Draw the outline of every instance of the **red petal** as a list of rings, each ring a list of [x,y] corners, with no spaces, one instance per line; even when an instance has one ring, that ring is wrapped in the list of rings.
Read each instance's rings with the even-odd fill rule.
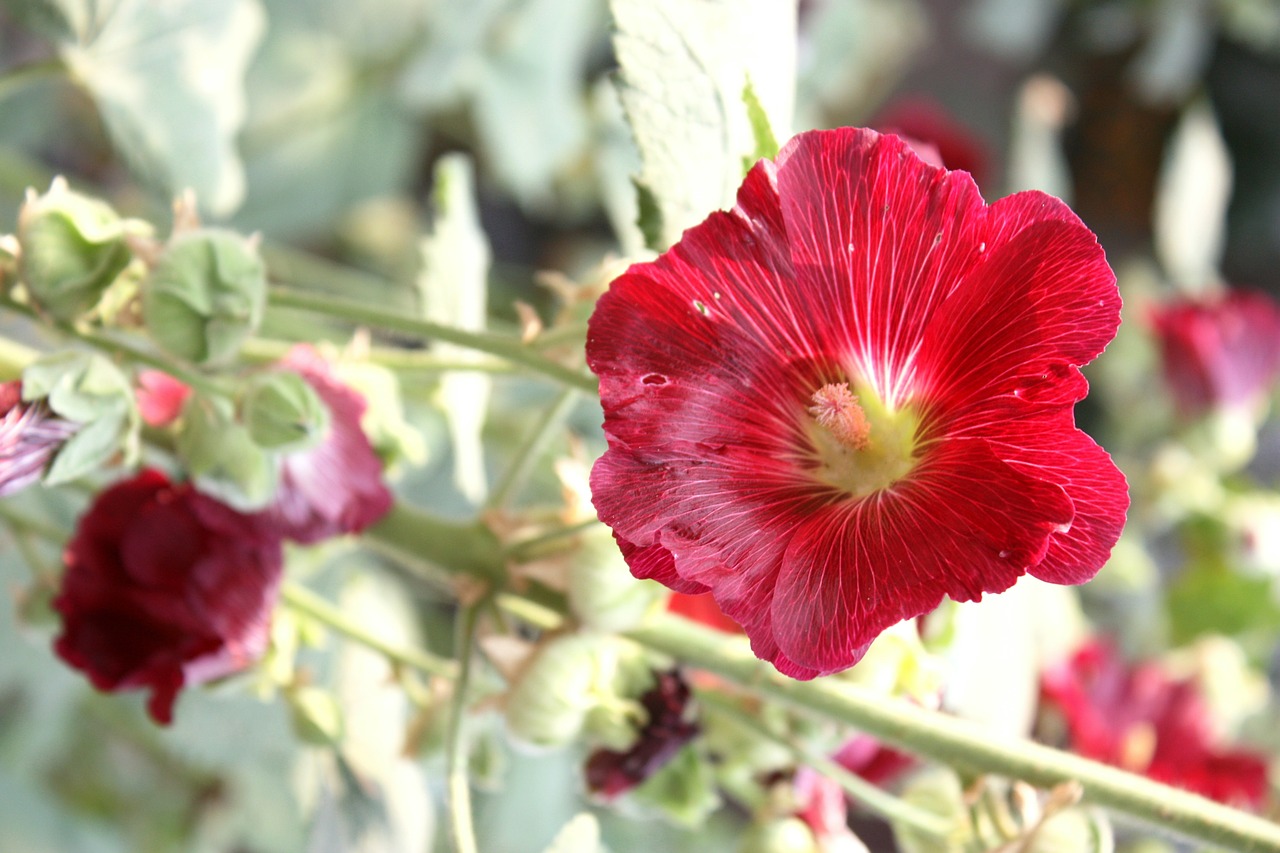
[[[951,441],[929,454],[912,474],[888,490],[860,501],[835,504],[810,515],[796,532],[785,555],[772,604],[774,634],[784,656],[795,662],[827,674],[847,667],[858,661],[877,634],[895,623],[933,609],[945,595],[959,601],[980,599],[984,592],[1001,592],[1044,556],[1051,534],[1072,519],[1072,504],[1060,488],[1027,477],[1000,461],[982,442]]]

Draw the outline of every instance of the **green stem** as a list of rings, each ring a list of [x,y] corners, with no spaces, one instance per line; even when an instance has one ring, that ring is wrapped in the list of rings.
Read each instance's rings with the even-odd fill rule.
[[[835,678],[793,681],[754,657],[744,643],[728,642],[723,634],[669,614],[627,635],[637,643],[745,687],[757,695],[850,724],[875,737],[956,768],[979,773],[993,773],[1048,788],[1073,779],[1082,785],[1086,801],[1125,813],[1168,831],[1228,849],[1280,853],[1280,825],[1118,769],[1024,740],[999,738],[970,722],[886,698]]]
[[[432,376],[451,371],[465,371],[495,373],[510,373],[513,369],[507,362],[495,359],[468,361],[457,359],[445,359],[424,350],[410,350],[387,347],[370,347],[365,356],[369,362],[402,373],[416,372]],[[294,341],[260,338],[252,338],[242,346],[239,355],[242,360],[258,364],[275,362],[283,359],[295,345]]]
[[[554,529],[544,533],[514,542],[504,547],[503,552],[504,556],[518,562],[537,558],[542,555],[546,546],[554,545],[566,539],[571,539],[601,523],[593,517],[573,524]]]
[[[479,521],[461,523],[445,521],[422,510],[397,502],[382,520],[364,532],[362,542],[430,580],[441,580],[441,568],[446,572],[444,581],[451,575],[462,575],[498,588],[503,584],[506,575],[501,546],[496,537]]]
[[[40,315],[31,307],[17,302],[7,296],[0,296],[0,306],[56,330],[65,335],[104,351],[121,356],[131,361],[158,369],[169,374],[195,389],[217,396],[229,396],[229,391],[216,381],[142,345],[138,342],[119,334],[79,329],[70,324],[58,322]],[[11,354],[16,357],[22,354],[23,346],[15,344]]]
[[[336,606],[304,587],[287,581],[281,588],[281,599],[288,608],[320,623],[340,634],[382,655],[392,662],[415,669],[428,675],[454,679],[459,677],[458,666],[452,661],[441,658],[419,649],[402,647],[379,638],[363,626],[353,621]]]
[[[563,424],[577,401],[578,393],[572,387],[562,391],[534,425],[514,454],[513,463],[509,466],[489,497],[488,504],[490,508],[500,509],[505,507],[515,494],[523,487],[537,462],[541,460],[547,446]]]
[[[452,700],[446,742],[447,793],[450,833],[455,853],[476,853],[477,847],[472,817],[465,732],[465,719],[467,708],[467,697],[473,663],[479,605],[473,605],[462,609],[459,615],[457,652],[461,665]]]
[[[354,301],[284,288],[273,288],[270,293],[270,304],[276,308],[292,308],[324,314],[354,323],[428,339],[442,341],[504,358],[513,364],[571,387],[596,394],[597,382],[593,376],[571,368],[540,355],[516,340],[487,333],[467,332],[450,326],[412,318]]]
[[[948,820],[895,797],[873,784],[852,773],[834,761],[790,739],[774,733],[757,718],[748,714],[735,702],[709,691],[700,691],[697,696],[698,702],[719,716],[757,736],[775,743],[790,751],[797,760],[836,782],[861,805],[889,821],[906,825],[922,833],[941,839],[949,838],[953,828]]]

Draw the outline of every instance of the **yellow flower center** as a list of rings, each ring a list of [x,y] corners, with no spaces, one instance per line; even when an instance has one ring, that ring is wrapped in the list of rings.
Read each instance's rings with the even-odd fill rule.
[[[888,487],[908,473],[915,465],[915,439],[918,420],[910,407],[891,409],[872,391],[860,388],[856,395],[847,383],[830,383],[819,388],[812,396],[808,412],[812,418],[808,431],[816,452],[816,475],[823,482],[856,497],[861,497]]]

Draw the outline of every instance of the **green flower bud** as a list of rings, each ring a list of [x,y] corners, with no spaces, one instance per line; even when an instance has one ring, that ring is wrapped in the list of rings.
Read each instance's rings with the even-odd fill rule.
[[[581,733],[591,709],[598,704],[600,694],[611,695],[618,670],[619,644],[611,638],[585,634],[559,635],[541,646],[524,668],[506,697],[505,712],[508,729],[514,738],[533,747],[553,748],[569,743]]]
[[[131,261],[132,255],[125,241],[128,230],[142,231],[146,226],[123,220],[104,202],[70,191],[64,179],[54,179],[48,192],[38,196],[30,191],[18,217],[18,237],[20,248],[19,274],[33,302],[58,320],[70,321],[95,308],[104,293]]]
[[[117,367],[99,353],[61,352],[42,357],[28,366],[23,373],[22,397],[28,401],[43,399],[55,414],[69,421],[82,425],[58,450],[43,479],[45,485],[56,485],[74,480],[99,468],[117,454],[122,454],[128,463],[136,454],[140,422],[130,382]]]
[[[202,491],[220,499],[239,510],[249,512],[262,509],[274,495],[278,476],[274,460],[252,440],[247,429],[236,420],[232,405],[228,400],[196,394],[192,395],[183,410],[181,431],[177,436],[176,451]]]
[[[582,534],[579,547],[571,556],[568,568],[568,597],[571,610],[582,624],[602,632],[617,633],[636,627],[663,597],[664,590],[657,582],[636,579],[630,572],[608,528],[599,525]]]
[[[331,746],[341,739],[343,731],[343,720],[341,708],[333,695],[326,691],[313,686],[299,686],[286,691],[291,721],[294,731],[302,742],[318,746]]]
[[[955,771],[947,767],[934,766],[926,768],[912,775],[902,791],[901,799],[918,808],[950,820],[954,828],[947,839],[924,833],[909,825],[890,820],[899,849],[905,853],[949,853],[965,849],[967,843],[973,839],[974,833],[960,780]]]
[[[774,819],[752,825],[744,834],[740,848],[740,853],[820,853],[820,849],[813,833],[806,823],[797,817],[786,817],[779,819]]]
[[[279,452],[291,452],[304,449],[318,443],[328,429],[330,416],[329,411],[313,388],[299,374],[289,371],[274,371],[257,375],[250,381],[241,401],[241,416],[251,438],[260,447]]]
[[[1096,809],[1074,807],[1049,815],[1031,837],[1029,845],[1024,848],[1030,853],[1113,853],[1115,846],[1111,824],[1106,814]]]
[[[143,318],[150,334],[164,350],[194,363],[203,364],[224,361],[234,355],[242,343],[260,324],[265,309],[266,295],[266,276],[264,264],[252,242],[233,232],[214,229],[199,229],[174,235],[143,286]]]

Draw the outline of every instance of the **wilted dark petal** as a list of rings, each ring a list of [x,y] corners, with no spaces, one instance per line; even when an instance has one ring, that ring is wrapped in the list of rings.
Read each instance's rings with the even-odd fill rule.
[[[655,674],[655,683],[639,700],[646,713],[646,721],[638,733],[634,744],[626,751],[599,749],[589,755],[584,774],[590,791],[606,798],[614,798],[646,780],[673,758],[700,730],[699,724],[689,718],[690,689],[678,670]]]

